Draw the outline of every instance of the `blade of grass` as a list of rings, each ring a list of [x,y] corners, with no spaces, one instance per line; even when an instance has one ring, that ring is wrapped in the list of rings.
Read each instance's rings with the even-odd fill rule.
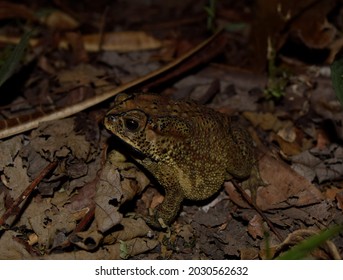
[[[333,227],[325,230],[324,230],[318,234],[314,235],[310,237],[304,241],[296,245],[289,250],[278,257],[277,260],[294,260],[303,259],[307,256],[308,256],[311,251],[317,248],[321,245],[326,241],[332,238],[337,235],[341,232],[343,231],[343,225],[337,225]]]
[[[343,55],[341,50],[336,56],[334,61],[331,65],[331,77],[333,86],[335,93],[341,104],[343,107]]]
[[[25,49],[28,45],[30,37],[33,31],[29,31],[24,34],[21,39],[18,45],[16,45],[16,46],[8,57],[4,62],[4,63],[0,69],[0,87],[5,83],[7,79],[11,77],[15,71],[18,65],[24,54]]]

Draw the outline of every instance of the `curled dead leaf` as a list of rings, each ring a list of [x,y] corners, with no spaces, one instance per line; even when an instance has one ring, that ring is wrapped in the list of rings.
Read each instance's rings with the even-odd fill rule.
[[[312,236],[319,233],[317,230],[309,229],[301,229],[293,232],[288,235],[284,242],[276,247],[275,254],[274,256],[279,256],[282,252],[286,251],[291,247],[298,244],[303,241]],[[323,244],[316,249],[312,251],[309,257],[316,259],[328,259],[333,260],[331,259],[339,260],[341,259],[340,255],[336,246],[332,241],[328,240]]]

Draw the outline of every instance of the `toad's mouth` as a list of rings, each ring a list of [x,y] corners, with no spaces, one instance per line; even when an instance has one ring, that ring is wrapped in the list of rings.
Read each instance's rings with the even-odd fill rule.
[[[118,144],[120,144],[119,148],[121,149],[124,154],[128,155],[133,158],[138,160],[142,160],[146,158],[147,156],[142,152],[133,146],[128,143],[118,136],[116,135],[112,135],[112,136]]]

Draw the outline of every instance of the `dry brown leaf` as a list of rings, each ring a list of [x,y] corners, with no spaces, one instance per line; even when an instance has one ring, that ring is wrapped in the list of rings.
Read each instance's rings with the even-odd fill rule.
[[[258,206],[263,210],[266,210],[282,208],[287,208],[290,206],[302,206],[320,202],[323,198],[321,192],[305,178],[301,176],[293,170],[285,163],[281,160],[276,159],[267,152],[263,155],[261,154],[259,158],[259,166],[262,179],[268,185],[258,188],[256,201]],[[224,185],[227,192],[234,203],[244,208],[249,208],[248,204],[243,200],[241,196],[230,182],[226,182]]]
[[[291,156],[299,154],[301,151],[301,146],[296,142],[291,142],[287,141],[283,138],[279,136],[279,134],[275,135],[272,135],[271,139],[275,141],[278,143],[283,154],[287,156]]]
[[[302,206],[320,202],[323,198],[323,197],[320,191],[306,179],[298,174],[282,161],[274,158],[268,152],[260,158],[259,163],[262,178],[268,185],[264,187],[260,187],[257,192],[257,204],[262,210],[282,208],[286,208],[291,205],[296,206]]]
[[[99,180],[97,186],[97,192],[95,198],[96,207],[95,212],[95,220],[98,225],[98,229],[102,232],[104,232],[121,222],[122,214],[118,211],[120,206],[126,201],[131,199],[136,195],[142,192],[149,182],[149,181],[137,168],[134,164],[127,162],[125,156],[114,150],[108,154],[108,158],[99,175]]]
[[[281,137],[283,140],[288,142],[291,143],[295,141],[297,136],[296,130],[294,126],[292,125],[288,126],[285,126],[278,131],[277,135]]]
[[[76,232],[78,233],[73,234],[69,237],[69,241],[74,244],[83,249],[89,251],[93,251],[98,248],[99,244],[102,242],[104,237],[102,233],[98,231],[96,223],[92,223],[89,229],[85,231],[81,232]]]
[[[155,248],[159,243],[157,240],[155,240],[147,238],[136,238],[126,242],[127,252],[126,251],[127,257],[132,256],[133,256],[149,251]],[[109,247],[109,251],[115,253],[116,253],[116,246],[112,247]],[[123,258],[121,253],[119,258]]]
[[[5,231],[1,233],[0,244],[0,259],[3,260],[21,260],[25,259],[26,260],[34,258],[30,254],[24,247],[24,246],[14,239],[18,234],[14,232],[10,231]]]
[[[35,200],[31,203],[30,203],[20,219],[18,223],[23,226],[34,231],[38,237],[38,242],[42,247],[48,249],[53,246],[57,246],[56,243],[61,243],[56,240],[61,240],[61,236],[63,236],[65,240],[68,235],[75,227],[80,216],[59,205],[58,207],[52,205],[49,200],[45,199],[43,200]]]
[[[320,203],[315,204],[306,206],[301,209],[308,214],[308,216],[312,218],[313,220],[318,221],[322,224],[328,224],[331,220],[332,222],[332,203],[328,201],[323,199]]]
[[[65,86],[70,85],[74,86],[87,85],[91,83],[93,83],[97,86],[101,87],[102,86],[107,85],[107,84],[103,79],[99,79],[99,77],[105,76],[105,72],[88,64],[80,64],[75,67],[75,68],[62,71],[59,72],[57,77],[59,82]]]
[[[52,204],[56,205],[60,204],[59,198],[63,200],[60,201],[70,201],[65,207],[71,211],[78,211],[84,208],[92,208],[94,205],[94,199],[96,191],[96,180],[93,180],[93,178],[97,178],[95,173],[98,169],[93,172],[88,172],[93,174],[88,174],[82,178],[76,180],[72,180],[69,186],[67,192],[59,192],[55,194],[51,201]],[[78,189],[77,193],[73,195],[66,200],[65,196],[71,196],[69,190],[73,190],[77,188]],[[73,184],[73,182],[77,182],[77,184]],[[61,197],[63,194],[63,198]]]
[[[343,122],[343,114],[342,107],[334,92],[331,79],[327,78],[316,78],[316,87],[314,88],[310,97],[311,107],[316,113],[324,119],[330,121],[334,126],[338,137],[342,140],[343,138],[343,126],[341,125]],[[324,137],[324,142],[328,141]]]
[[[262,217],[260,215],[256,215],[249,221],[248,228],[248,232],[253,238],[254,239],[261,238],[264,236],[263,221]]]
[[[316,173],[313,168],[300,164],[294,163],[296,164],[292,164],[292,169],[300,175],[305,178],[310,182],[312,182],[316,177]]]
[[[196,75],[190,75],[180,80],[180,81],[174,84],[174,86],[177,90],[177,91],[173,93],[173,98],[178,99],[186,99],[190,98],[197,101],[202,104],[204,104],[206,100],[204,98],[208,89],[215,80],[214,78],[200,77],[202,76]]]
[[[277,118],[274,114],[268,113],[245,112],[244,112],[243,115],[246,119],[250,121],[254,126],[258,126],[267,131],[271,130],[275,132],[278,132],[281,128],[285,127],[285,124]]]
[[[0,171],[3,171],[3,168],[8,165],[13,163],[14,158],[16,157],[19,152],[19,151],[23,145],[23,136],[19,135],[21,136],[16,136],[0,143],[0,148],[1,152],[0,155]]]
[[[140,218],[136,220],[135,219],[127,218],[123,218],[120,223],[122,227],[122,229],[111,233],[108,235],[106,235],[103,241],[104,244],[112,244],[118,242],[118,240],[124,241],[128,241],[138,237],[143,237],[148,235],[148,234],[151,230],[146,224],[144,220]]]
[[[58,10],[55,10],[50,13],[45,15],[45,16],[40,18],[41,23],[42,23],[46,25],[50,28],[56,30],[70,30],[75,29],[79,27],[79,23],[73,18],[69,15],[63,12]]]
[[[337,206],[340,210],[343,210],[343,192],[340,192],[336,194]]]
[[[251,242],[250,244],[251,238],[246,233],[246,226],[241,224],[241,223],[233,219],[234,220],[231,220],[228,226],[231,230],[223,232],[223,234],[222,241],[223,241],[225,245],[223,249],[226,255],[239,257],[240,253],[240,251],[245,249],[246,247],[251,249],[252,245]]]
[[[83,38],[86,50],[92,52],[96,52],[100,50],[107,51],[111,51],[126,52],[146,50],[157,49],[161,47],[163,42],[146,33],[141,31],[125,31],[121,32],[104,33],[102,39],[100,34],[94,34],[84,35]]]
[[[23,136],[18,136],[5,141],[0,143],[0,172],[2,172],[2,183],[6,186],[9,191],[8,195],[9,194],[12,199],[16,199],[30,183],[29,178],[27,174],[27,170],[19,153],[23,145]],[[3,201],[0,201],[1,205]]]
[[[197,211],[192,219],[196,222],[207,227],[214,227],[219,226],[227,222],[228,220],[229,213],[225,214],[225,211],[226,213],[228,207],[227,203],[223,202],[225,203],[220,203],[215,207],[209,208],[209,209],[206,213],[202,210]]]
[[[118,211],[121,204],[122,195],[120,177],[118,170],[114,169],[112,165],[105,164],[99,176],[100,179],[97,185],[97,189],[96,194],[94,200],[96,205],[95,212],[95,221],[97,224],[98,230],[103,233],[121,222],[122,214]]]
[[[111,258],[113,255],[109,253],[107,248],[102,248],[94,252],[92,252],[81,250],[77,251],[60,253],[56,254],[52,254],[39,258],[35,258],[37,259],[52,260],[96,260],[113,259]]]
[[[241,260],[254,260],[258,259],[259,253],[257,248],[249,248],[248,247],[240,249],[240,256]]]
[[[87,160],[91,152],[92,146],[90,142],[86,141],[85,136],[86,135],[78,134],[74,131],[75,119],[73,118],[68,118],[60,120],[44,123],[40,125],[37,129],[33,131],[30,143],[32,148],[38,152],[43,158],[53,161],[56,157],[59,158],[64,158],[71,154],[74,157],[80,159]]]
[[[295,223],[295,221],[300,221],[306,225],[307,226],[314,225],[317,221],[323,224],[327,224],[327,221],[331,220],[330,206],[325,200],[321,202],[313,205],[309,205],[301,208],[293,207],[287,209],[283,209],[282,212],[283,216],[289,217],[291,219],[292,223]]]
[[[292,168],[302,175],[312,180],[317,177],[318,182],[321,183],[327,181],[340,180],[343,176],[343,161],[342,148],[336,144],[331,144],[331,145],[322,149],[314,148],[303,152],[297,155],[292,157],[293,165],[292,163]]]
[[[5,166],[3,170],[4,175],[8,178],[6,179],[7,183],[7,188],[10,190],[9,195],[14,199],[15,199],[20,196],[25,189],[26,189],[30,182],[29,178],[27,174],[27,170],[25,166],[24,168],[22,157],[16,156],[12,164],[8,166]]]
[[[313,168],[318,165],[322,161],[317,157],[315,156],[308,150],[305,151],[291,158],[293,163],[297,163],[300,164]]]
[[[341,179],[343,176],[343,162],[341,161],[337,161],[333,160],[333,161],[326,160],[326,161],[321,163],[317,166],[316,167],[315,172],[316,170],[316,175],[320,184],[326,181],[331,181]]]
[[[334,186],[329,186],[329,187],[325,189],[325,197],[330,201],[334,201],[336,197],[336,195],[340,192],[341,192],[342,189],[338,188]]]
[[[182,225],[182,227],[178,230],[177,235],[181,236],[188,244],[194,237],[194,231],[193,227],[189,224],[184,224],[186,225]]]
[[[154,71],[158,69],[164,65],[152,57],[154,55],[149,51],[140,52],[132,52],[125,54],[120,53],[116,52],[104,52],[100,55],[99,60],[104,63],[113,67],[115,75],[117,80],[123,83],[127,83],[133,80],[141,77],[148,74],[149,72]]]

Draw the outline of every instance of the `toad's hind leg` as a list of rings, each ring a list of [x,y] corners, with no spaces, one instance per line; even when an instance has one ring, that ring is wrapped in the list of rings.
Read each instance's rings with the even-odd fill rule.
[[[251,192],[251,196],[254,202],[256,200],[257,188],[260,186],[266,186],[265,182],[261,178],[258,166],[258,162],[256,158],[252,139],[249,133],[244,129],[236,126],[232,126],[231,131],[232,139],[235,146],[240,151],[235,153],[237,155],[235,160],[236,162],[235,167],[235,171],[230,174],[237,179],[242,182],[243,189],[249,189]]]
[[[251,137],[249,133],[244,129],[237,126],[231,126],[229,132],[230,141],[228,147],[229,151],[228,152],[229,157],[228,170],[227,170],[229,174],[238,179],[244,179],[249,177],[251,173],[253,166],[256,162],[254,154],[253,142]]]

